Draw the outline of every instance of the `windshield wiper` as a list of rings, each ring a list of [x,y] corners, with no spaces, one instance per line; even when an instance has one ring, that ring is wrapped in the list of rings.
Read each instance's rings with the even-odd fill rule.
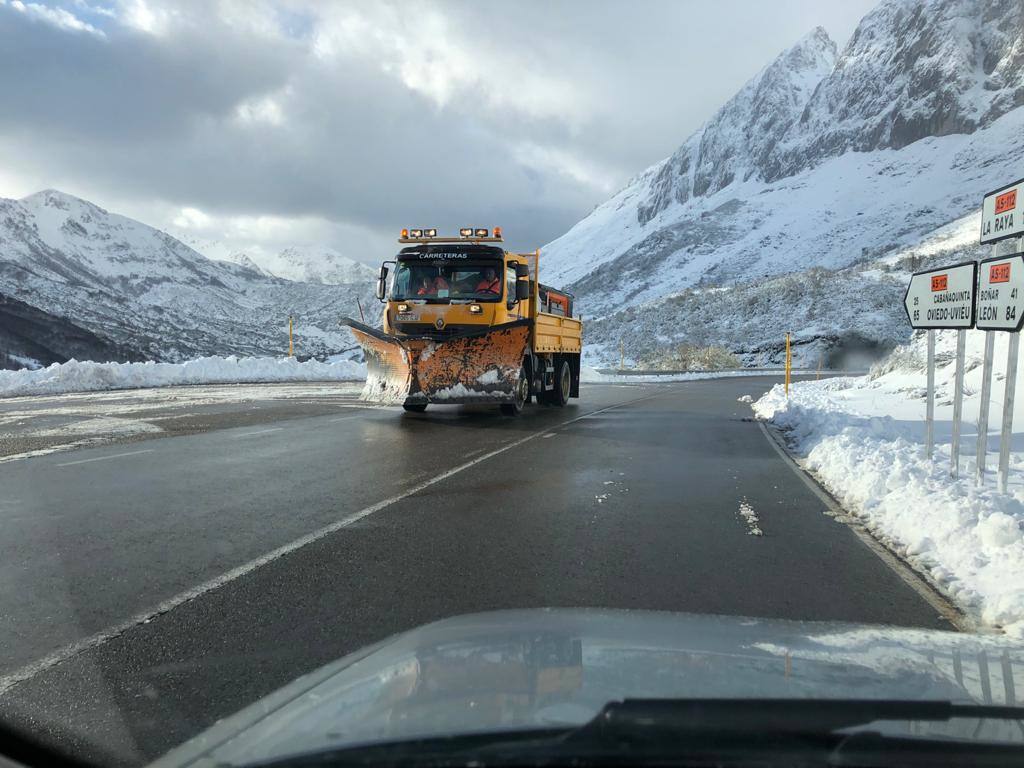
[[[804,699],[634,699],[608,703],[591,721],[576,731],[572,738],[589,738],[593,735],[611,736],[619,735],[635,737],[641,733],[669,731],[803,733],[822,733],[863,725],[882,720],[943,722],[958,718],[1013,720],[1024,721],[1024,707],[956,704],[948,701],[837,700]]]
[[[801,699],[682,699],[678,700],[628,700],[608,703],[595,717],[582,726],[458,735],[330,749],[269,762],[266,766],[395,766],[421,768],[460,768],[464,766],[574,765],[579,766],[658,765],[701,766],[708,765],[937,766],[967,764],[982,766],[1024,766],[1024,748],[1015,744],[894,736],[873,731],[843,732],[878,721],[918,721],[943,722],[959,718],[1024,721],[1024,707],[955,704],[947,701],[830,700]]]

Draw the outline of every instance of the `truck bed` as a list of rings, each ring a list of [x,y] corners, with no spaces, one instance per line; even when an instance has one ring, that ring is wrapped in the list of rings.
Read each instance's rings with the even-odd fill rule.
[[[582,321],[575,318],[540,312],[536,317],[532,341],[532,348],[535,353],[563,353],[580,354],[582,346]]]

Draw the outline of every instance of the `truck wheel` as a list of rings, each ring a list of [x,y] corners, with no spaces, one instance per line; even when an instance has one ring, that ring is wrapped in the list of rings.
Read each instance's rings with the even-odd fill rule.
[[[522,411],[529,397],[530,390],[529,381],[525,368],[521,366],[514,392],[514,400],[510,403],[501,404],[500,409],[503,414],[509,416],[516,416]]]
[[[408,412],[419,413],[423,413],[426,409],[428,404],[424,403],[403,403],[403,409]]]
[[[572,380],[571,368],[567,360],[562,359],[556,364],[555,387],[549,394],[549,402],[553,405],[561,407],[566,405],[569,399],[570,395]]]

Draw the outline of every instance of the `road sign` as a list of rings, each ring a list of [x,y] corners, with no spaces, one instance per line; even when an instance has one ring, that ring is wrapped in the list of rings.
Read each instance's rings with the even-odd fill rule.
[[[939,329],[964,329],[973,327],[975,320],[975,291],[977,267],[977,262],[969,262],[915,273],[912,277],[905,296],[904,304],[912,328]]]
[[[977,329],[994,330],[1019,332],[1024,324],[1024,254],[1018,253],[1012,255],[987,259],[980,262],[979,284],[977,294]]]
[[[1024,178],[1014,183],[988,193],[983,200],[980,243],[984,244],[1024,234]]]

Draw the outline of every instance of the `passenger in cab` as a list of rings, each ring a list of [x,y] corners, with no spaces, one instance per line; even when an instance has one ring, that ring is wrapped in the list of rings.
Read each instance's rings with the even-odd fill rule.
[[[420,280],[420,284],[416,293],[420,296],[431,296],[439,294],[440,291],[447,291],[449,288],[448,284],[442,276],[438,275],[432,278],[428,275],[423,275]]]
[[[488,267],[484,271],[482,280],[477,285],[475,291],[478,293],[485,293],[499,295],[501,291],[501,287],[495,268]]]

